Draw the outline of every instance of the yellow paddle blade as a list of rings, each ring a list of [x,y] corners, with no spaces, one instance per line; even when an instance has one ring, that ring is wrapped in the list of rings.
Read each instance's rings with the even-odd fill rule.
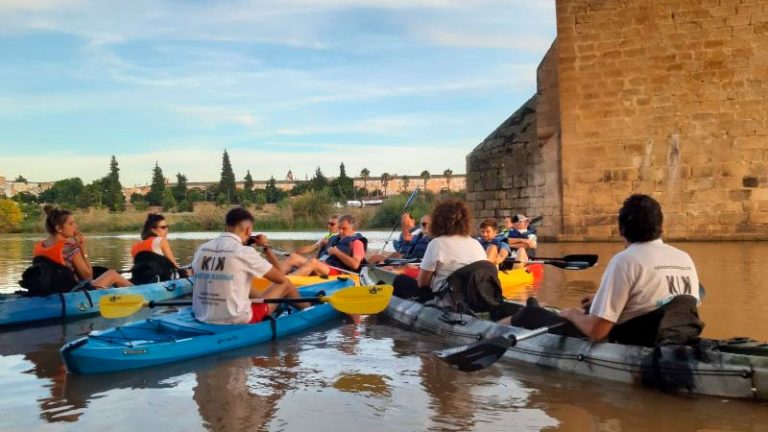
[[[102,316],[108,318],[120,318],[129,316],[139,311],[146,303],[144,297],[138,294],[126,294],[122,295],[102,296],[99,301],[99,308]]]
[[[388,305],[393,293],[393,286],[389,285],[372,285],[368,286],[349,287],[338,291],[329,296],[322,297],[322,301],[330,303],[332,307],[341,312],[356,315],[375,314],[384,310]]]

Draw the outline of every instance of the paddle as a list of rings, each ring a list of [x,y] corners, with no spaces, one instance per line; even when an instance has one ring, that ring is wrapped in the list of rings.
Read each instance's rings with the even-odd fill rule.
[[[500,359],[508,349],[513,347],[520,341],[542,335],[565,324],[565,321],[547,327],[543,327],[516,335],[511,333],[472,343],[467,345],[435,351],[433,355],[449,364],[453,367],[461,371],[469,372],[483,369],[488,367]]]
[[[540,256],[532,257],[536,260],[549,261],[574,262],[586,262],[588,265],[588,267],[592,267],[596,265],[598,261],[599,256],[595,254],[571,254],[560,257],[538,257]]]
[[[299,303],[306,302],[315,304],[320,303],[329,303],[335,309],[344,313],[358,315],[375,314],[380,312],[386,308],[393,293],[393,287],[389,285],[369,285],[371,286],[348,287],[337,291],[328,296],[300,298],[263,298],[251,299],[251,303]],[[133,315],[144,307],[173,306],[187,306],[192,305],[192,300],[166,301],[147,301],[141,294],[127,294],[100,297],[99,306],[101,314],[107,318],[120,318]]]
[[[583,261],[569,261],[547,260],[542,260],[536,259],[527,261],[511,260],[507,259],[505,262],[515,263],[530,264],[543,264],[550,265],[566,270],[583,270],[591,267],[590,263]]]
[[[417,186],[407,200],[400,214],[404,214],[413,201],[418,193],[419,189]],[[391,239],[398,226],[401,224],[398,221],[393,227],[393,228],[380,250],[379,253],[380,255],[382,253]]]

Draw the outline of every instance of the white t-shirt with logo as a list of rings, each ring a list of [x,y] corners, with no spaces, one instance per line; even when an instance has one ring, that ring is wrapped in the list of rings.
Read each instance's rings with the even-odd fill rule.
[[[676,295],[689,294],[700,300],[698,275],[691,257],[683,251],[663,243],[660,238],[649,242],[633,243],[612,258],[604,272],[600,286],[593,300],[589,313],[616,324],[620,324],[639,316],[653,311],[665,305]]]
[[[442,236],[432,239],[428,245],[420,265],[421,269],[427,271],[434,271],[434,276],[431,283],[433,291],[439,290],[444,282],[451,274],[465,266],[478,261],[482,261],[487,259],[486,253],[478,241],[472,237],[455,235],[457,236]]]
[[[203,322],[215,324],[237,324],[248,323],[252,317],[251,304],[249,297],[252,279],[261,277],[271,269],[272,265],[258,254],[254,248],[243,245],[239,237],[231,233],[224,233],[219,237],[203,244],[197,249],[192,264],[195,279],[193,291],[193,310],[197,319]]]

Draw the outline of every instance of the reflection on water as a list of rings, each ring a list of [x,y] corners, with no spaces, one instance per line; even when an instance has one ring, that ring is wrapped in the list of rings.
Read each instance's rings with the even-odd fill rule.
[[[276,342],[162,367],[100,376],[73,376],[65,374],[57,350],[65,342],[85,333],[123,322],[96,318],[68,323],[0,331],[0,430],[80,429],[192,431],[278,430],[283,431],[337,431],[340,427],[368,431],[401,430],[405,431],[526,430],[764,430],[768,420],[768,406],[755,403],[669,396],[647,389],[577,377],[529,365],[503,362],[489,369],[470,374],[461,373],[432,358],[431,351],[449,345],[438,338],[407,332],[375,317],[356,317]],[[710,337],[746,335],[768,340],[766,325],[768,304],[762,281],[768,276],[756,257],[767,255],[768,245],[761,243],[695,243],[678,245],[693,255],[708,293],[701,311]],[[514,293],[520,300],[534,294],[547,303],[563,306],[575,305],[583,294],[595,292],[602,270],[564,271],[547,267],[543,284]],[[34,237],[1,237],[0,280],[8,291],[26,264]],[[91,256],[111,266],[127,267],[127,251],[134,238],[92,237]],[[579,252],[599,252],[602,267],[621,244],[544,244],[539,252],[547,257]],[[183,262],[188,262],[197,244],[217,234],[194,233],[171,243]],[[129,319],[140,319],[163,310],[145,310]],[[284,239],[279,247],[290,248],[296,243]]]

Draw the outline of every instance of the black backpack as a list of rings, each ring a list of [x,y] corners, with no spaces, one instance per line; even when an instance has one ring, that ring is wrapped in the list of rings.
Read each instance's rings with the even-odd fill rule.
[[[170,260],[166,257],[153,252],[144,251],[138,253],[134,258],[134,265],[131,270],[132,275],[131,282],[137,285],[160,282],[169,280],[173,278],[176,272],[176,268]],[[178,270],[182,277],[187,277],[182,270]]]
[[[46,296],[52,294],[70,292],[78,283],[74,272],[66,266],[56,263],[45,257],[41,256],[33,257],[32,265],[23,272],[22,278],[19,282],[22,287],[28,290],[22,294],[26,296]]]

